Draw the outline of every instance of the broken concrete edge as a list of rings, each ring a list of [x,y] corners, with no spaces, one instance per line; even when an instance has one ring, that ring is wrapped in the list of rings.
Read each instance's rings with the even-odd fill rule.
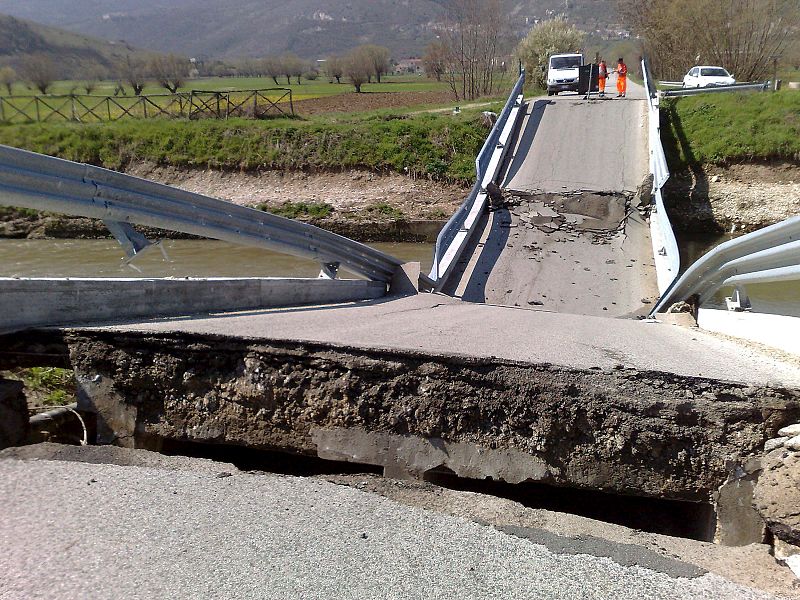
[[[759,453],[765,440],[786,423],[800,418],[800,391],[766,388],[628,369],[582,370],[494,359],[438,355],[409,351],[348,348],[331,344],[244,340],[215,336],[74,330],[65,333],[81,388],[82,409],[97,411],[100,440],[135,447],[157,447],[159,439],[242,446],[380,464],[389,476],[415,476],[442,463],[466,477],[496,476],[513,482],[531,479],[555,485],[602,490],[614,493],[704,502],[729,478],[728,461]]]
[[[375,281],[308,278],[10,278],[0,278],[0,314],[5,315],[0,325],[0,334],[27,328],[66,324],[120,321],[130,319],[182,316],[220,312],[373,300],[385,296],[387,289],[386,283]]]

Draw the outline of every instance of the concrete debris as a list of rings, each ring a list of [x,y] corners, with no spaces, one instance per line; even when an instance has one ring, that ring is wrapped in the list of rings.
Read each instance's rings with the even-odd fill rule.
[[[782,437],[794,437],[800,435],[800,423],[796,424],[793,424],[786,427],[782,428],[778,431],[778,435]]]
[[[797,509],[800,504],[800,453],[788,451],[784,448],[778,448],[766,454],[763,460],[763,469],[755,486],[753,504],[768,528],[775,538],[796,546],[800,544],[800,514]]]
[[[795,451],[800,450],[800,435],[798,435],[788,439],[784,444],[784,447],[790,450]]]
[[[770,452],[776,449],[783,447],[785,443],[789,438],[785,437],[779,437],[768,440],[765,444],[764,449],[765,454]]]

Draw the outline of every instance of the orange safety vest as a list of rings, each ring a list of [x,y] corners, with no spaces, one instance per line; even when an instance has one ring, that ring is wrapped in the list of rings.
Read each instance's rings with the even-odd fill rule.
[[[603,78],[607,77],[608,74],[607,65],[605,61],[601,61],[599,65],[599,78]]]
[[[626,77],[627,75],[628,70],[627,66],[623,63],[622,64],[618,66],[617,72],[620,77]]]

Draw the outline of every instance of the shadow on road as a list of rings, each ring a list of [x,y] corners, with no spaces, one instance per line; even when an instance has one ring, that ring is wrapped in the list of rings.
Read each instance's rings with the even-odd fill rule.
[[[480,252],[462,296],[463,301],[481,303],[486,302],[486,286],[490,273],[498,261],[509,239],[512,216],[508,209],[503,208],[491,213],[487,219],[491,219],[491,229],[483,247],[478,246],[480,240],[477,235],[469,251],[464,253],[468,261],[475,253]],[[480,231],[486,231],[484,226]]]
[[[529,117],[527,115],[524,125],[516,135],[512,142],[514,150],[514,154],[507,159],[509,165],[501,187],[505,187],[514,177],[519,171],[524,161],[525,157],[529,154],[537,131],[542,121],[544,113],[548,105],[552,105],[556,103],[551,100],[536,100],[530,107]],[[520,156],[520,160],[516,159]]]

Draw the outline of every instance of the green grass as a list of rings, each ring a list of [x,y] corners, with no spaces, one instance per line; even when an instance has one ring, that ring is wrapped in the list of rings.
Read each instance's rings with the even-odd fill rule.
[[[17,369],[9,373],[11,377],[22,381],[30,395],[35,396],[35,400],[38,405],[49,406],[57,406],[74,402],[76,391],[76,386],[72,370],[50,367],[35,367],[26,369]]]
[[[276,215],[294,219],[302,218],[311,219],[319,219],[329,217],[333,212],[333,207],[323,202],[296,202],[288,201],[276,207],[263,204],[256,205],[258,209],[271,212]]]
[[[286,78],[278,78],[280,84],[276,86],[272,78],[262,77],[208,77],[188,81],[179,91],[188,92],[193,90],[212,91],[227,91],[261,89],[276,87],[291,88],[295,100],[341,94],[354,91],[352,86],[343,77],[342,84],[330,83],[324,76],[313,81],[302,79],[299,85],[294,78],[291,85],[287,85]],[[362,85],[362,90],[366,92],[440,91],[449,89],[446,84],[415,75],[391,75],[383,78],[381,84],[374,83]],[[55,95],[81,94],[85,92],[79,79],[72,81],[59,81],[54,83],[49,93]],[[103,96],[113,96],[116,85],[115,81],[102,81],[91,94]],[[19,82],[11,89],[14,95],[33,95],[38,94]],[[165,94],[170,92],[150,82],[143,90],[143,94]],[[133,97],[131,87],[124,84],[128,96]],[[0,92],[0,96],[8,96],[4,87]]]
[[[403,211],[385,202],[378,202],[366,207],[363,212],[367,217],[376,217],[387,218],[395,220],[401,220],[405,219],[405,215]]]
[[[671,169],[680,170],[700,165],[722,165],[738,162],[780,159],[800,162],[800,91],[784,90],[777,93],[720,93],[673,99],[668,99],[662,103],[662,137]]]
[[[80,124],[60,122],[6,125],[0,128],[0,143],[72,160],[120,170],[132,162],[144,161],[180,167],[219,168],[233,170],[334,170],[358,168],[381,172],[393,171],[445,181],[468,182],[474,178],[474,159],[488,132],[480,123],[480,110],[466,110],[457,116],[447,113],[407,115],[385,111],[355,115],[320,116],[306,120],[280,119],[261,121],[240,119],[187,121],[183,120],[127,120],[98,124]]]

